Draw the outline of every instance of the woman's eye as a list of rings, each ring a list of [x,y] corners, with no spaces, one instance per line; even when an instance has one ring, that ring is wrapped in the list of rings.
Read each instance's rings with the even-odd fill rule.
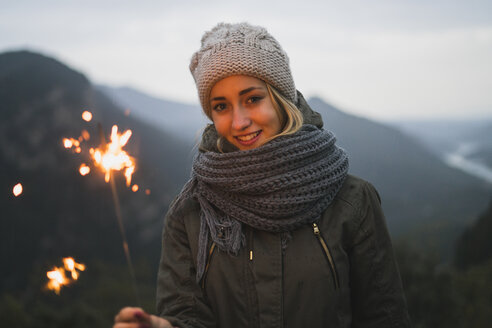
[[[213,110],[216,111],[220,112],[221,111],[225,109],[226,109],[226,105],[222,103],[218,103],[220,104],[215,104],[217,105],[213,106]]]
[[[255,103],[260,101],[263,97],[257,96],[253,96],[249,98],[248,99],[248,103]]]

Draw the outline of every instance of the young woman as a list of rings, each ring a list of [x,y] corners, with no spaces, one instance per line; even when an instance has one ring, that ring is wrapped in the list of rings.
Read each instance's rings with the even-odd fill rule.
[[[312,110],[295,87],[291,74],[287,56],[275,39],[264,28],[243,24],[220,24],[203,36],[201,48],[193,56],[190,68],[196,83],[202,108],[213,123],[205,129],[197,156],[193,162],[192,177],[172,205],[165,219],[161,262],[159,267],[157,297],[158,316],[149,315],[137,308],[125,308],[114,318],[116,327],[409,327],[409,321],[400,279],[378,194],[371,184],[348,174],[348,159],[344,150],[336,146],[333,134],[322,129],[321,116]]]

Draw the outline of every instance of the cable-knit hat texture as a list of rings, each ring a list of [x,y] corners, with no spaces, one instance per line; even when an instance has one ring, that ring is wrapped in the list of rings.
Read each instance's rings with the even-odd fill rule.
[[[215,83],[226,77],[234,75],[246,75],[258,78],[268,83],[274,87],[293,103],[297,102],[296,90],[290,69],[288,57],[279,44],[263,27],[253,26],[247,23],[232,24],[220,23],[211,30],[204,34],[201,41],[201,48],[193,55],[190,65],[190,70],[196,83],[201,104],[206,114],[210,117],[210,92]]]

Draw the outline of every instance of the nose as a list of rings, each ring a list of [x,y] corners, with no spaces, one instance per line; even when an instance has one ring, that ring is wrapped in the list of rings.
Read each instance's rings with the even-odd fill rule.
[[[232,127],[233,130],[240,131],[244,130],[251,125],[252,122],[247,109],[239,105],[233,108]]]

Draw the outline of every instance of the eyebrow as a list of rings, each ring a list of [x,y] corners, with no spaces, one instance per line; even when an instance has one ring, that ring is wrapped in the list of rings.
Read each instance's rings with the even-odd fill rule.
[[[240,96],[245,94],[255,89],[262,89],[259,87],[251,87],[246,89],[245,89],[239,92],[239,94]]]
[[[263,89],[260,87],[256,87],[254,86],[243,90],[239,92],[239,96],[241,96],[248,93],[253,90],[258,89]],[[215,97],[210,100],[212,101],[227,100],[224,98],[226,97]]]

